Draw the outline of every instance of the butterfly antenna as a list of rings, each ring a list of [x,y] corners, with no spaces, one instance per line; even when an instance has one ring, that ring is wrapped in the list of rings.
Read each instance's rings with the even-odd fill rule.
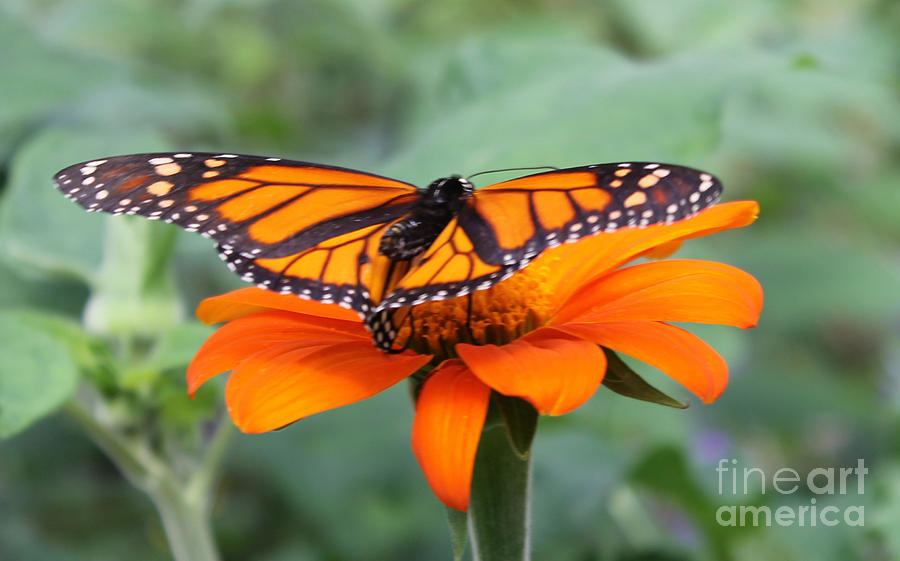
[[[557,170],[560,168],[553,166],[537,166],[535,167],[519,167],[509,168],[490,170],[478,172],[467,177],[467,180],[477,176],[486,174],[503,172],[516,171],[543,170],[541,169],[553,170]]]

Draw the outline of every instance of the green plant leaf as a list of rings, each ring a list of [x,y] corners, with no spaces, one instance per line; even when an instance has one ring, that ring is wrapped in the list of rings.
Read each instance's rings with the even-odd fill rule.
[[[505,423],[510,443],[515,451],[524,459],[528,455],[536,433],[538,421],[538,414],[534,407],[524,400],[519,398],[506,396],[494,392],[492,396]]]
[[[623,396],[681,409],[686,409],[688,405],[669,396],[647,382],[635,372],[613,351],[603,348],[607,358],[607,370],[602,384],[609,389]]]
[[[454,561],[461,561],[463,555],[467,544],[468,536],[468,530],[467,525],[468,517],[466,512],[447,507],[446,510],[448,523],[450,527],[451,543]]]
[[[56,410],[75,390],[78,377],[78,370],[66,346],[27,322],[23,322],[19,314],[8,312],[0,312],[0,404],[0,437],[8,437],[21,431],[44,416]]]

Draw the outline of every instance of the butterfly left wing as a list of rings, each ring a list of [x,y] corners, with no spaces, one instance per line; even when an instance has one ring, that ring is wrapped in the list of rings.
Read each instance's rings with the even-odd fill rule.
[[[339,167],[257,156],[205,153],[157,153],[111,157],[75,165],[62,170],[55,176],[56,188],[89,211],[99,211],[115,214],[135,214],[172,223],[216,240],[223,247],[244,255],[274,258],[297,254],[324,241],[362,228],[395,220],[408,212],[418,196],[416,186],[388,178]]]
[[[406,264],[397,264],[378,254],[378,241],[388,225],[408,213],[418,198],[416,187],[400,181],[343,168],[266,157],[205,153],[161,153],[112,157],[79,164],[60,171],[55,178],[56,188],[88,210],[118,214],[137,214],[170,222],[216,240],[221,257],[242,279],[270,290],[342,305],[366,316],[382,296],[385,286],[404,271]]]

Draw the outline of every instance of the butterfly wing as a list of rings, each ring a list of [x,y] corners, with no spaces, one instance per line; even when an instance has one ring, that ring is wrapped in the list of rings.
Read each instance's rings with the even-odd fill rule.
[[[392,262],[377,253],[378,240],[388,224],[408,213],[418,197],[415,185],[347,169],[273,158],[209,153],[166,153],[120,156],[83,163],[62,170],[54,177],[57,188],[89,211],[140,215],[169,222],[216,240],[221,257],[247,281],[278,292],[344,305],[364,314],[380,299]]]
[[[458,296],[492,286],[525,266],[547,248],[602,232],[612,232],[623,227],[642,227],[659,223],[669,223],[685,218],[714,203],[721,196],[722,184],[712,175],[687,167],[647,162],[590,165],[536,174],[496,184],[477,190],[431,247],[421,257],[377,307],[381,310]]]
[[[547,248],[602,232],[612,232],[625,227],[642,227],[681,220],[716,202],[722,193],[722,186],[718,179],[707,173],[687,167],[649,162],[632,162],[591,165],[532,175],[492,185],[477,191],[460,213],[459,222],[481,259],[488,263],[516,265],[520,268]]]

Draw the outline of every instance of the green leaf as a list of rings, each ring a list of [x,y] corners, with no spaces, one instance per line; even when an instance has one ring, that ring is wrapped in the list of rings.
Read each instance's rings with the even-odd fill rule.
[[[158,136],[142,131],[129,131],[123,127],[121,131],[51,129],[36,135],[17,154],[11,165],[9,181],[0,205],[0,250],[11,260],[22,262],[40,270],[76,278],[86,282],[93,281],[101,264],[106,220],[99,215],[88,213],[62,196],[52,185],[52,176],[58,170],[73,163],[115,153],[161,149],[168,145]]]
[[[504,426],[492,426],[483,430],[476,455],[471,491],[469,514],[474,558],[483,561],[495,560],[510,561],[521,561],[529,558],[530,540],[529,522],[530,486],[530,457],[523,458],[511,447]]]
[[[684,409],[688,407],[688,403],[683,403],[667,395],[647,382],[635,372],[613,351],[603,348],[607,358],[607,371],[602,384],[609,389],[621,395],[632,398],[677,408]]]
[[[493,392],[493,398],[505,423],[510,443],[520,457],[525,458],[529,453],[537,429],[538,419],[538,414],[535,408],[523,399],[506,396]]]
[[[75,391],[78,375],[77,369],[66,346],[47,334],[23,321],[18,313],[1,312],[0,317],[0,384],[0,437],[8,437],[21,431],[44,416],[53,412]]]
[[[195,321],[176,326],[162,333],[146,362],[142,366],[158,370],[166,370],[186,367],[190,362],[202,344],[213,332],[213,328]]]
[[[467,513],[448,507],[446,509],[448,523],[450,527],[451,539],[454,561],[461,561],[463,555],[467,544],[468,534],[467,522],[468,518]]]
[[[85,311],[85,323],[89,330],[105,334],[146,335],[156,336],[176,326],[183,316],[182,307],[177,297],[170,263],[176,231],[168,228],[159,229],[157,225],[142,219],[122,220],[117,217],[108,218],[108,225],[103,263],[92,294]]]

